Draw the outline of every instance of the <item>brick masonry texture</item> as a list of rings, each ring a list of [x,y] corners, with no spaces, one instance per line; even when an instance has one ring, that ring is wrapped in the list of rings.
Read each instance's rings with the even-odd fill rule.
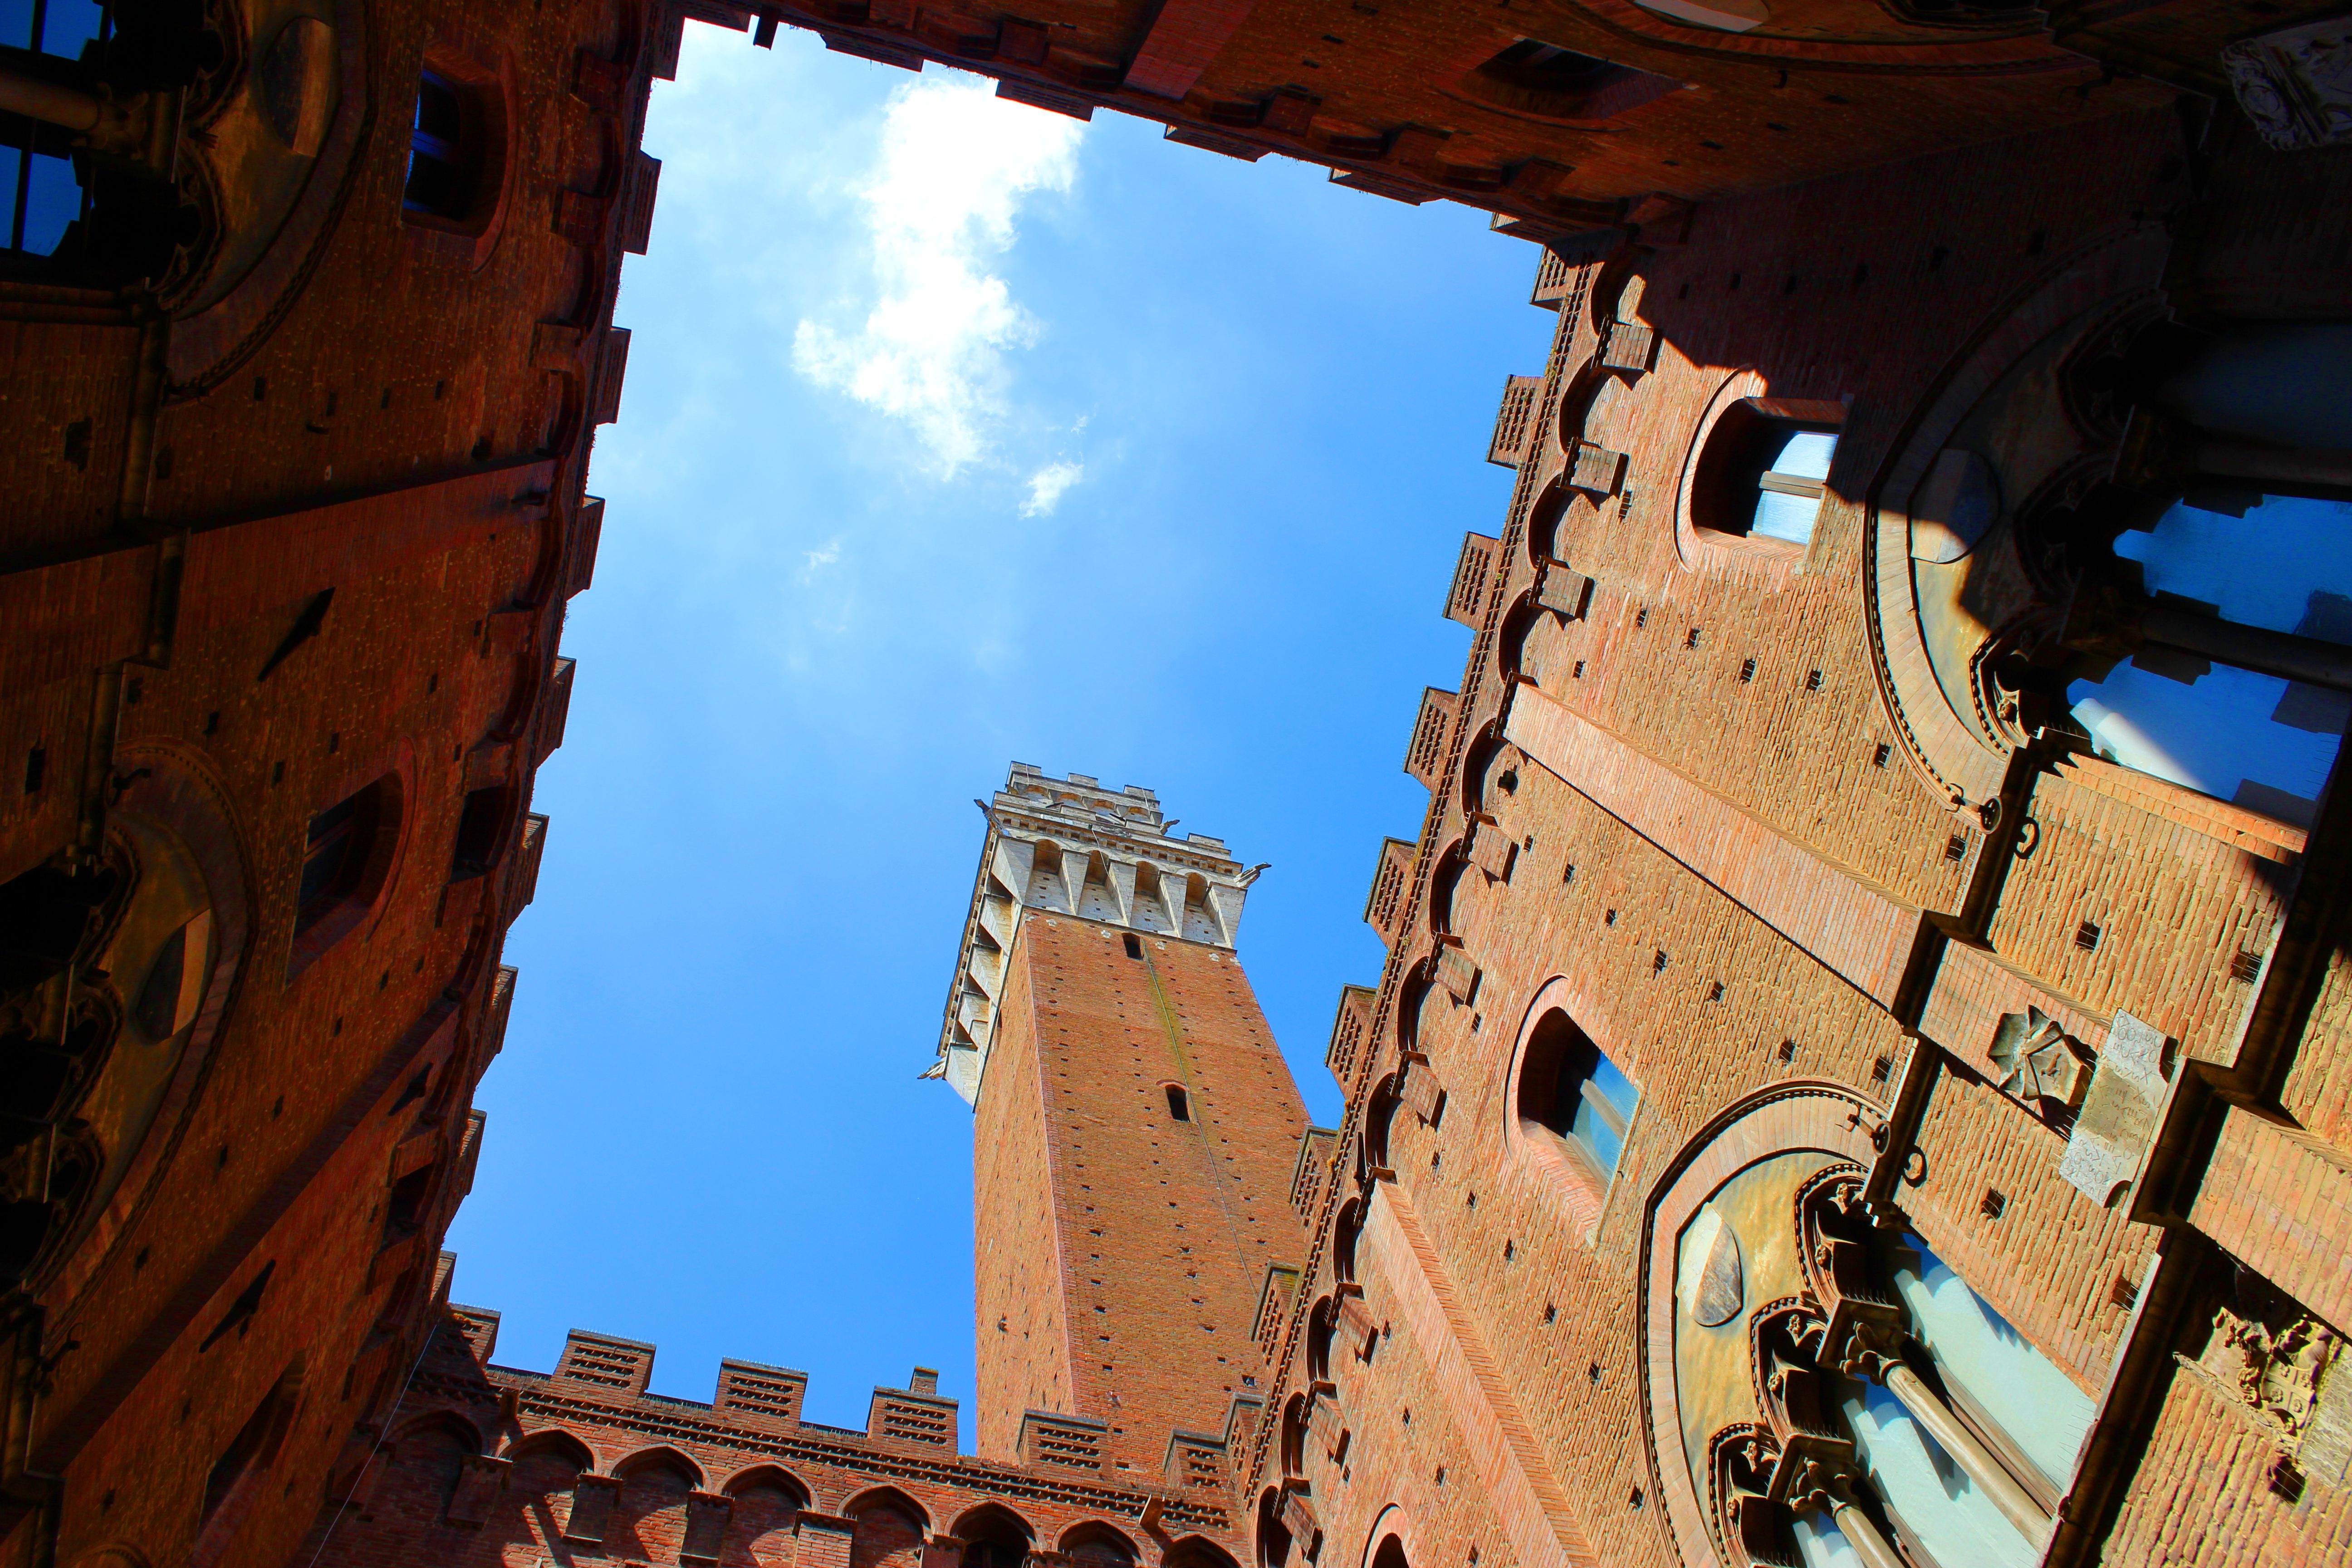
[[[2051,1518],[2046,1563],[2336,1561],[2352,1475],[2350,1073],[2352,806],[2332,787],[2292,823],[2092,756],[2048,699],[2069,654],[2133,646],[2137,600],[2102,598],[2100,507],[2168,503],[2205,458],[2137,378],[2171,330],[2223,336],[2352,320],[2352,148],[2272,153],[2228,97],[2221,45],[2321,15],[2230,0],[1979,15],[1792,0],[1738,35],[1614,0],[1570,10],[1270,0],[987,9],[556,0],[526,12],[397,0],[336,13],[335,104],[317,153],[270,164],[246,19],[220,6],[226,69],[195,73],[178,153],[199,218],[143,286],[71,258],[1,269],[0,607],[0,1568],[629,1563],[868,1568],[1469,1568],[1720,1563],[1728,1548],[1677,1424],[1727,1399],[1776,1444],[1769,1389],[1685,1359],[1682,1238],[1737,1207],[1728,1184],[1793,1154],[1835,1197],[1773,1198],[1749,1256],[1806,1280],[1780,1307],[1823,1308],[1842,1224],[1922,1240],[2096,1407],[2065,1476],[1991,1456]],[[565,601],[590,584],[603,505],[583,493],[594,428],[618,413],[629,342],[610,318],[623,252],[645,247],[659,166],[636,148],[645,103],[690,19],[763,40],[787,22],[867,59],[967,65],[1033,105],[1144,113],[1200,149],[1308,157],[1370,195],[1475,205],[1540,249],[1530,302],[1557,313],[1546,362],[1509,379],[1486,456],[1517,478],[1432,594],[1473,636],[1457,689],[1425,690],[1402,761],[1432,794],[1419,833],[1368,847],[1382,973],[1342,992],[1328,1060],[1346,1097],[1339,1128],[1312,1130],[1231,946],[1247,878],[1214,841],[1177,851],[1216,885],[1169,935],[1126,921],[1127,883],[1040,895],[974,1005],[960,968],[947,1027],[974,1081],[978,1398],[971,1425],[920,1369],[852,1432],[801,1421],[802,1373],[727,1362],[709,1404],[647,1394],[654,1347],[580,1331],[548,1374],[495,1366],[496,1314],[453,1305],[443,1235],[488,1130],[469,1104],[520,983],[498,959],[551,829],[528,805],[578,674],[558,647]],[[1742,418],[1796,420],[1838,437],[1809,542],[1722,529],[1724,450]],[[403,137],[425,68],[467,94],[478,180],[462,211],[411,209]],[[1549,1129],[1570,1022],[1633,1086],[1612,1168]],[[1976,464],[1993,501],[1957,563],[1933,484]],[[1143,846],[1158,808],[1080,780]],[[1572,87],[1507,49],[1565,48]]]
[[[1297,1264],[1304,1244],[1286,1192],[1305,1113],[1237,960],[1215,947],[1163,937],[1141,937],[1131,958],[1117,927],[1033,911],[1021,923],[1001,1024],[976,1111],[976,1332],[980,1361],[981,1454],[1008,1459],[1023,1412],[1041,1408],[1105,1422],[1105,1450],[1113,1468],[1157,1475],[1172,1430],[1221,1433],[1232,1399],[1258,1371],[1251,1331],[1267,1266]],[[1167,1089],[1183,1089],[1189,1121],[1173,1119]]]
[[[646,1394],[654,1347],[575,1332],[552,1375],[492,1364],[497,1314],[443,1305],[436,1331],[410,1383],[398,1422],[341,1509],[321,1517],[301,1560],[352,1568],[611,1559],[648,1563],[709,1562],[740,1568],[830,1563],[835,1568],[956,1568],[971,1542],[1007,1542],[1043,1568],[1090,1563],[1230,1568],[1234,1521],[1215,1489],[957,1457],[950,1438],[942,1446],[823,1426],[735,1404],[727,1378],[801,1379],[801,1374],[729,1363],[710,1404]],[[928,1397],[918,1391],[877,1389],[876,1403]],[[635,1364],[616,1384],[601,1367]]]

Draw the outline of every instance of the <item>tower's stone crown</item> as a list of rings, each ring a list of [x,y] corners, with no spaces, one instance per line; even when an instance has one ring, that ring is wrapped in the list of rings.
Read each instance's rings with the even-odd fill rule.
[[[1256,874],[1232,858],[1221,839],[1197,833],[1171,837],[1154,791],[1133,784],[1116,791],[1082,773],[1055,779],[1031,764],[1014,763],[1004,787],[983,804],[989,826],[946,1007],[938,1063],[932,1068],[969,1102],[977,1103],[1005,970],[1023,920],[1031,910],[1048,911],[1227,949],[1233,948],[1248,886]]]

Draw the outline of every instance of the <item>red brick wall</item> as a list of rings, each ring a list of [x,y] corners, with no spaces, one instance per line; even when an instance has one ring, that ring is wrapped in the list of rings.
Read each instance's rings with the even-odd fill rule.
[[[1157,1476],[1171,1429],[1222,1432],[1229,1399],[1258,1368],[1251,1325],[1266,1265],[1296,1263],[1303,1246],[1286,1194],[1306,1115],[1237,960],[1228,951],[1143,934],[1141,960],[1127,958],[1118,928],[1032,910],[1024,916],[975,1124],[982,1164],[974,1222],[982,1279],[979,1297],[982,1453],[1005,1453],[1025,1401],[1072,1382],[1071,1413],[1107,1422],[1108,1463]],[[1164,1089],[1171,1082],[1187,1089],[1192,1120],[1172,1121]],[[1046,1323],[1025,1342],[994,1328],[999,1316]],[[1036,1292],[1024,1316],[1016,1292]],[[1000,1247],[1019,1261],[992,1261]],[[1051,1338],[1057,1320],[1068,1344]]]
[[[1159,1485],[1159,1479],[963,1458],[850,1431],[487,1364],[496,1316],[466,1309],[443,1320],[362,1482],[321,1510],[298,1560],[328,1568],[463,1568],[599,1557],[675,1564],[689,1544],[714,1554],[723,1568],[956,1568],[965,1538],[982,1532],[983,1508],[1002,1528],[1026,1532],[1035,1568],[1060,1568],[1059,1549],[1078,1531],[1126,1541],[1139,1568],[1187,1563],[1225,1568],[1239,1542],[1222,1495]],[[615,1493],[598,1542],[564,1541],[585,1529],[576,1499],[603,1487]],[[719,1520],[705,1536],[688,1534],[696,1516]],[[461,1479],[469,1462],[480,1482]]]

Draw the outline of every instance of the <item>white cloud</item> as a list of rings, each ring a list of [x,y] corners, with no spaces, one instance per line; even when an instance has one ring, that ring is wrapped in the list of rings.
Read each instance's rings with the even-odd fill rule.
[[[1018,208],[1033,192],[1067,192],[1075,176],[1079,122],[993,98],[985,81],[959,76],[922,79],[894,91],[885,120],[879,155],[871,180],[860,190],[871,247],[873,300],[862,323],[850,330],[806,318],[798,322],[793,358],[802,374],[910,424],[946,476],[983,457],[987,426],[1004,410],[1004,351],[1034,342],[1037,325],[988,264],[1013,243]]]
[[[1028,479],[1029,496],[1021,510],[1024,516],[1048,515],[1054,510],[1064,493],[1083,478],[1083,465],[1067,461],[1055,461],[1039,469]]]
[[[803,577],[813,574],[817,568],[837,563],[841,556],[841,539],[837,535],[817,549],[804,552]]]

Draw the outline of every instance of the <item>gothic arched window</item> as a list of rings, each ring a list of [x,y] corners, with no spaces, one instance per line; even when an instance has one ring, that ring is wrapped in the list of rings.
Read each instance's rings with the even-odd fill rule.
[[[1811,1568],[1945,1568],[1958,1563],[2028,1568],[2041,1558],[2095,1411],[2093,1399],[1981,1299],[1916,1236],[1862,1206],[1860,1169],[1820,1152],[1795,1151],[1752,1164],[1718,1188],[1681,1230],[1675,1269],[1676,1393],[1685,1426],[1714,1433],[1687,1452],[1716,1507],[1712,1527],[1734,1563],[1798,1561]],[[1727,1371],[1727,1359],[1746,1366],[1745,1386]]]
[[[2072,586],[2063,627],[2053,641],[1991,666],[1997,704],[2021,731],[2036,721],[2078,731],[2105,759],[2298,826],[2307,826],[2352,714],[2352,555],[2342,547],[2352,515],[2352,325],[2324,322],[2244,324],[2212,332],[2160,320],[2082,357],[2068,384],[2078,405],[2123,431],[2113,479],[2033,518],[2032,543]]]

